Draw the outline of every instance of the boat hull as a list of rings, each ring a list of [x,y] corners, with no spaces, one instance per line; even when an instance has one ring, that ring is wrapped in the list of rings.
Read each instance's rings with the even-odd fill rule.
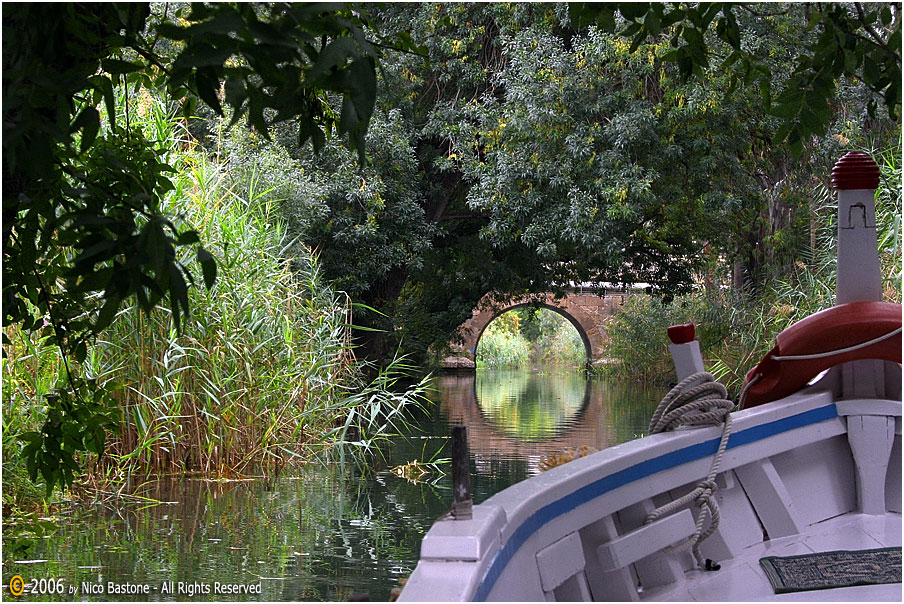
[[[689,586],[702,584],[701,576],[732,575],[733,562],[784,540],[802,539],[825,522],[845,516],[888,519],[896,529],[881,539],[900,547],[901,479],[901,434],[900,365],[884,362],[887,379],[884,399],[837,400],[831,372],[818,384],[779,401],[734,413],[731,433],[716,482],[719,487],[715,495],[721,515],[720,528],[700,547],[703,554],[726,568],[713,573],[699,570],[689,551],[664,553],[660,549],[688,537],[695,529],[689,508],[645,524],[650,511],[689,492],[709,471],[722,432],[720,427],[696,428],[652,435],[575,460],[510,487],[474,507],[473,519],[437,521],[423,541],[420,562],[401,595],[400,601],[475,600],[531,601],[552,600],[633,600],[687,598]],[[694,599],[725,599],[704,594],[695,594]]]

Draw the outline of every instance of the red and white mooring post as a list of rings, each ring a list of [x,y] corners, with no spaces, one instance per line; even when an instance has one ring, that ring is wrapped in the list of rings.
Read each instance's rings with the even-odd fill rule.
[[[667,331],[671,343],[669,349],[675,366],[678,383],[691,375],[705,370],[699,343],[695,338],[695,327],[692,323],[670,326]]]
[[[882,301],[882,286],[877,244],[875,194],[879,184],[879,168],[870,155],[862,152],[849,152],[836,163],[832,171],[832,183],[838,194],[838,231],[836,305],[862,301]]]

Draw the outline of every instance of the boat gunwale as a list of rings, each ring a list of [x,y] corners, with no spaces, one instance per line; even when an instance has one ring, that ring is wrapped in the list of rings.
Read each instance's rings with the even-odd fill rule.
[[[579,506],[596,502],[601,497],[665,471],[683,469],[682,476],[692,469],[687,466],[696,462],[704,475],[718,446],[720,427],[711,427],[652,435],[625,443],[574,461],[512,486],[489,498],[481,505],[502,508],[506,518],[494,556],[476,561],[475,575],[481,576],[472,593],[475,600],[486,600],[511,561],[525,543],[555,521],[563,519]],[[786,439],[784,446],[774,440],[768,451],[759,451],[761,447],[743,448],[748,445],[760,444],[770,438],[809,427],[819,427],[810,440],[814,442],[846,433],[846,423],[838,415],[832,393],[814,386],[774,403],[733,413],[734,430],[730,438],[722,466],[724,471],[795,448],[801,444],[799,439]],[[676,487],[689,481],[684,477],[679,477]],[[550,531],[549,536],[562,535],[561,531]],[[669,489],[657,488],[650,496]]]

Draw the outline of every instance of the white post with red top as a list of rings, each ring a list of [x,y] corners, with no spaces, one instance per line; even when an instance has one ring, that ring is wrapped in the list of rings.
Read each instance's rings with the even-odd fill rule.
[[[881,273],[877,245],[875,194],[879,184],[879,167],[867,153],[849,152],[836,163],[832,172],[832,184],[838,191],[838,231],[836,305],[866,301],[883,301]],[[890,411],[874,401],[885,398],[886,363],[880,360],[855,360],[834,368],[839,373],[841,398],[854,400],[836,402],[838,414],[845,418],[856,471],[859,512],[883,515],[886,510],[885,481],[895,430],[895,417],[901,414],[899,405]],[[900,368],[895,372],[899,380]]]
[[[882,283],[877,246],[875,194],[879,184],[879,167],[868,154],[860,152],[849,152],[836,163],[832,171],[833,187],[838,190],[838,233],[836,305],[860,301],[882,301]]]
[[[669,348],[676,370],[678,382],[695,373],[705,371],[704,365],[698,341],[695,340],[695,326],[691,323],[668,327],[667,333],[672,343]]]
[[[836,305],[865,301],[882,301],[882,283],[877,246],[875,194],[879,184],[879,167],[868,154],[861,152],[850,152],[837,161],[832,171],[833,186],[838,190],[838,232]],[[841,379],[841,396],[846,397],[884,397],[885,372],[882,361],[862,360],[847,363],[839,367]]]

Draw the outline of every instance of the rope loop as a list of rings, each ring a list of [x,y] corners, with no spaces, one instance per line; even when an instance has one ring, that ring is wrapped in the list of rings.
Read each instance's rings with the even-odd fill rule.
[[[708,372],[703,371],[692,374],[673,387],[662,400],[651,419],[649,431],[653,434],[685,426],[698,427],[722,425],[722,435],[708,475],[689,493],[650,512],[645,519],[646,524],[690,504],[695,505],[698,509],[695,522],[695,533],[682,543],[664,548],[663,552],[683,551],[690,548],[699,566],[707,570],[719,568],[711,562],[705,560],[699,550],[699,546],[718,529],[720,518],[719,510],[714,495],[719,488],[715,481],[727,445],[731,427],[731,412],[735,405],[728,397],[727,389]],[[708,518],[708,527],[703,529]]]

